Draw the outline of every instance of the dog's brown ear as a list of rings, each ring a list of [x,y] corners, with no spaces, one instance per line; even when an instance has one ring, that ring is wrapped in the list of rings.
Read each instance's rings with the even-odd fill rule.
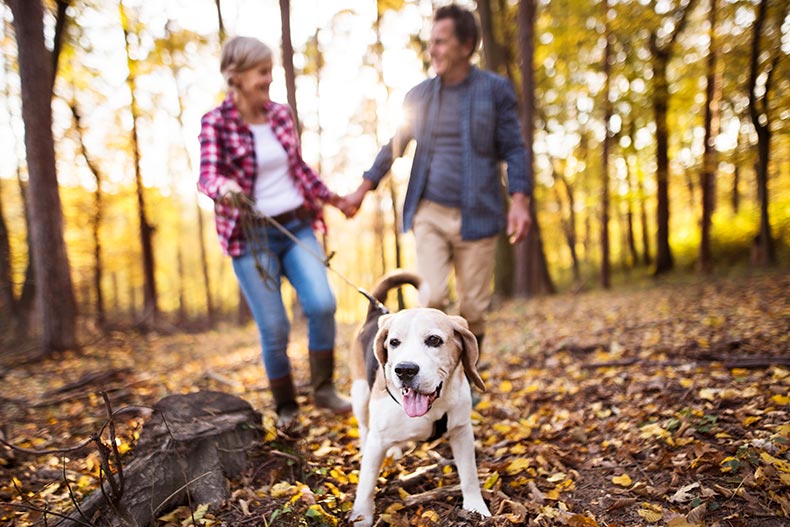
[[[378,320],[378,330],[374,339],[374,343],[373,348],[375,356],[383,368],[388,359],[388,352],[385,344],[389,331],[392,315],[388,314],[384,314]]]
[[[474,335],[468,328],[468,323],[463,317],[457,316],[449,316],[453,323],[455,332],[460,338],[463,347],[461,356],[461,360],[465,371],[469,380],[482,391],[486,391],[485,385],[477,369],[477,363],[479,356],[479,352],[477,340]]]

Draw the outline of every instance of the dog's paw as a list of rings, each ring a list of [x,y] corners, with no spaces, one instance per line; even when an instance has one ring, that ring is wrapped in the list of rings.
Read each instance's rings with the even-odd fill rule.
[[[349,527],[371,527],[373,520],[373,512],[367,513],[358,512],[355,508],[350,514],[348,518],[348,523]]]
[[[396,445],[389,448],[386,453],[386,456],[392,458],[392,460],[397,461],[401,459],[404,455],[401,447]]]
[[[482,517],[491,517],[491,513],[482,498],[477,499],[465,499],[463,503],[463,509],[479,513]]]

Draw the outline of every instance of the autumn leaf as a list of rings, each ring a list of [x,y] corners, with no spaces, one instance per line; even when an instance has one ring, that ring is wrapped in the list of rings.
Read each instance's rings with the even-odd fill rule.
[[[701,483],[696,482],[685,486],[678,490],[669,500],[674,503],[684,503],[693,499],[694,495],[690,492],[699,488]]]
[[[612,482],[617,485],[624,487],[628,487],[632,484],[632,480],[628,474],[623,474],[621,475],[612,477]]]
[[[599,527],[598,523],[595,519],[579,514],[575,514],[569,518],[567,525],[570,527]]]
[[[790,462],[780,459],[776,458],[772,456],[766,452],[762,452],[760,456],[763,461],[773,466],[777,469],[781,471],[786,473],[790,473]]]
[[[642,508],[637,510],[637,514],[641,517],[645,519],[648,523],[655,523],[663,519],[663,510],[659,507],[654,506],[650,504],[643,504],[650,508]]]
[[[691,523],[683,516],[677,516],[667,522],[667,527],[701,527],[700,524],[695,523]]]
[[[773,395],[775,396],[771,397],[771,401],[778,405],[780,405],[785,406],[790,405],[790,396],[786,395]]]
[[[495,471],[489,475],[486,479],[482,487],[489,490],[495,486],[498,481],[499,481],[500,477],[498,472]]]
[[[338,518],[330,514],[319,504],[312,504],[304,515],[311,520],[319,522],[319,525],[330,527],[336,527],[338,524]]]
[[[505,469],[505,473],[512,476],[524,471],[530,467],[530,461],[525,458],[516,458],[509,462],[509,463]]]

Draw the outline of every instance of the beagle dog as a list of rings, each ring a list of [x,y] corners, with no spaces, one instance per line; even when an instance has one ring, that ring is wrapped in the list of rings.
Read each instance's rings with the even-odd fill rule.
[[[360,329],[351,350],[350,370],[353,382],[351,392],[353,410],[358,422],[362,457],[356,496],[348,521],[356,527],[369,527],[373,524],[375,486],[385,454],[390,451],[399,453],[402,446],[411,441],[432,440],[446,435],[450,443],[461,484],[464,509],[477,512],[483,516],[491,515],[482,497],[477,472],[471,416],[471,382],[484,392],[485,386],[476,367],[478,356],[477,342],[465,319],[430,308],[405,309],[395,314],[389,314],[372,304],[366,321]],[[389,289],[406,284],[420,288],[422,281],[416,274],[398,271],[382,279],[372,294],[379,302],[384,302]]]

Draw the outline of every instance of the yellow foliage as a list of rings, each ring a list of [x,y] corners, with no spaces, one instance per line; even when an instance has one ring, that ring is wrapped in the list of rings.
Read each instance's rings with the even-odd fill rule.
[[[649,508],[642,508],[637,510],[637,514],[641,517],[645,519],[648,523],[654,523],[658,522],[663,519],[663,510],[659,507],[646,503],[642,505]]]
[[[505,473],[509,475],[515,475],[528,469],[530,465],[529,459],[525,458],[518,458],[511,460],[505,469]]]
[[[483,489],[484,488],[489,490],[493,488],[500,478],[499,473],[495,471],[488,476],[483,485]]]
[[[275,498],[292,497],[298,490],[298,486],[293,485],[286,481],[280,481],[271,487],[270,491],[270,495]]]
[[[775,404],[785,406],[790,405],[790,396],[786,395],[774,395],[771,399]]]
[[[625,487],[629,487],[632,483],[631,477],[627,474],[623,474],[621,475],[612,477],[612,482],[617,485]]]
[[[772,465],[776,469],[786,473],[790,473],[790,462],[772,456],[766,452],[762,452],[760,458],[765,462]]]

